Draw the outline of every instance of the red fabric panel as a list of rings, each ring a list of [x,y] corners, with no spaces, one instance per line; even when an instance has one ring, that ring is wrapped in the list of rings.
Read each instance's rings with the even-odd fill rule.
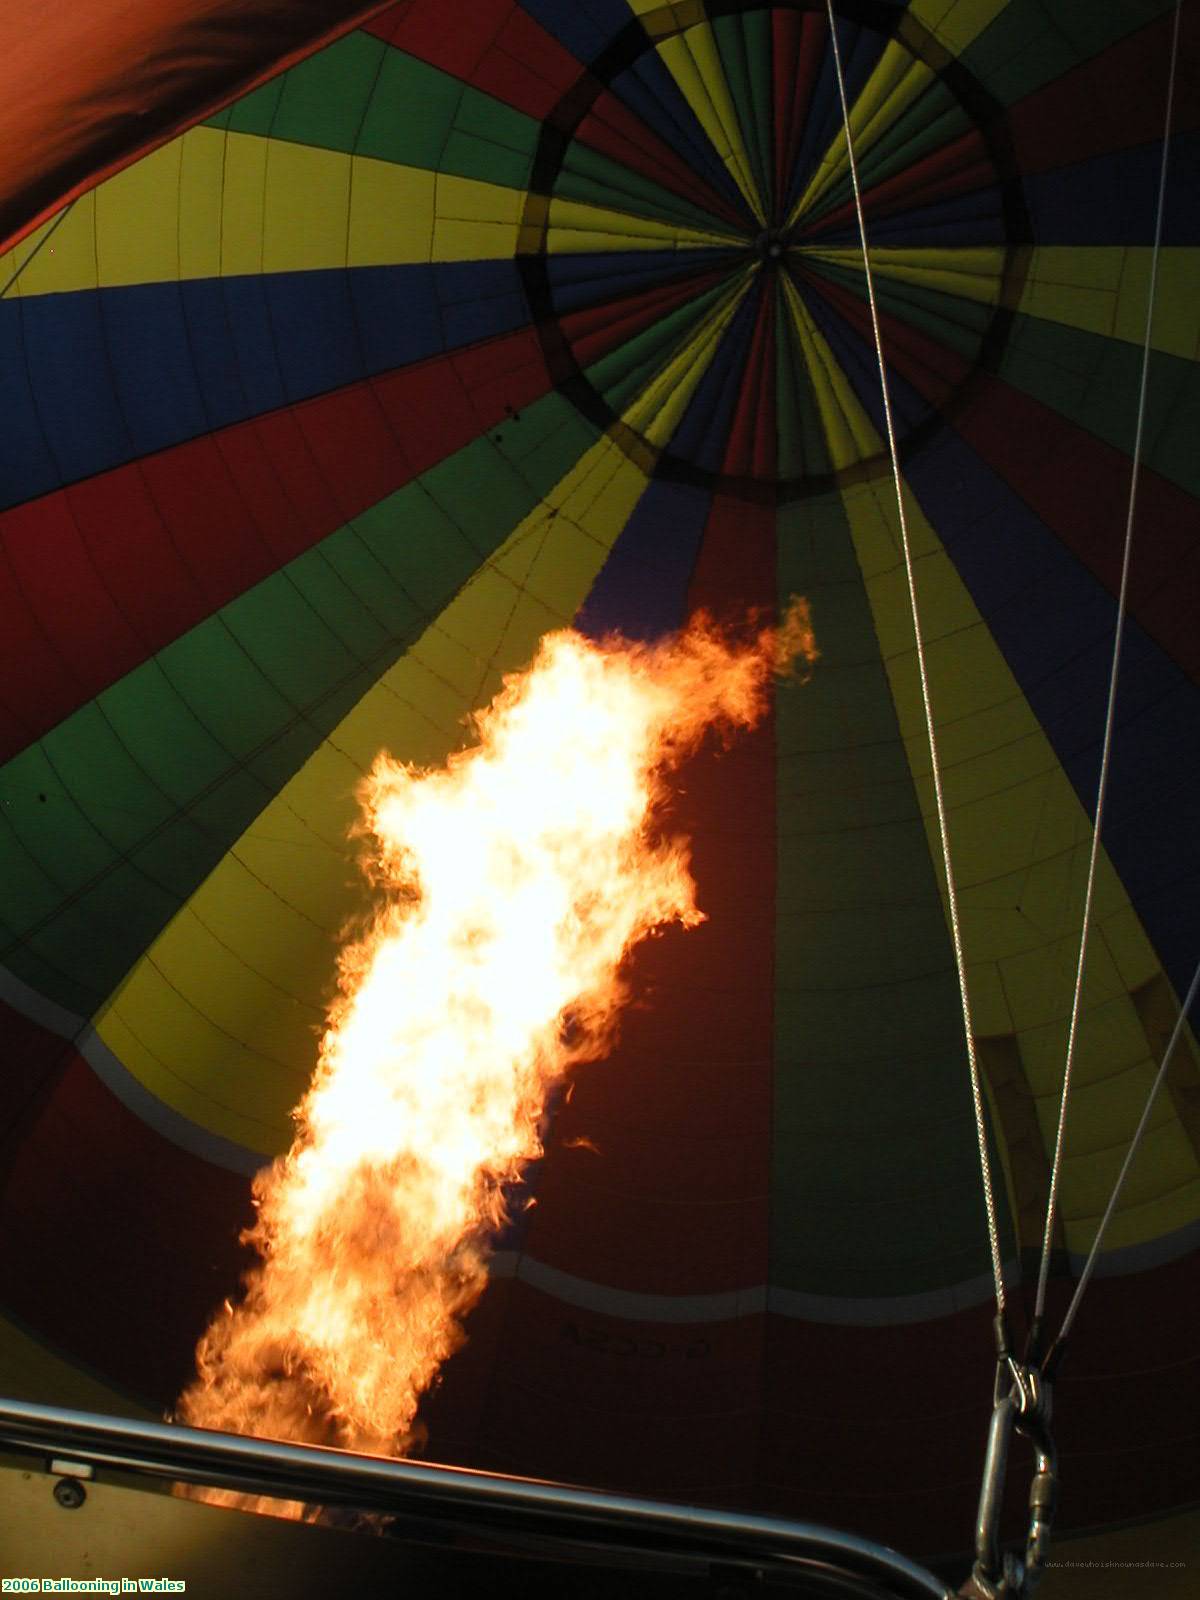
[[[0,1304],[59,1352],[153,1406],[167,1406],[191,1373],[194,1345],[211,1313],[234,1287],[251,1258],[237,1243],[240,1231],[253,1220],[248,1180],[200,1160],[162,1138],[126,1109],[66,1042],[50,1037],[34,1049],[66,1060],[44,1075],[38,1103],[22,1122],[6,1102],[2,1122],[10,1140],[0,1170]]]
[[[975,128],[865,192],[863,196],[864,212],[868,219],[878,219],[898,213],[904,213],[998,184],[998,177],[981,135]],[[801,232],[819,234],[856,221],[856,210],[852,198],[835,210],[818,216]]]
[[[1056,169],[1116,150],[1130,149],[1162,138],[1174,11],[1168,7],[1158,19],[1043,87],[1009,109],[1006,124],[1019,167],[1030,174]],[[1177,132],[1200,127],[1200,31],[1184,18],[1181,26],[1172,129]]]
[[[3,761],[156,651],[354,516],[545,392],[550,384],[534,333],[524,329],[178,445],[0,514],[0,593],[7,625],[0,632],[0,702],[10,709],[0,721]]]
[[[779,9],[772,13],[773,45],[773,90],[776,168],[775,179],[780,221],[795,163],[803,136],[812,91],[829,43],[827,22],[823,15]]]
[[[601,92],[577,130],[577,138],[618,163],[680,196],[743,233],[749,225],[749,219],[702,179],[610,92],[606,90]]]
[[[468,1345],[446,1366],[443,1384],[423,1407],[432,1459],[810,1519],[878,1539],[917,1557],[933,1557],[970,1547],[991,1403],[991,1305],[917,1322],[873,1326],[814,1323],[776,1313],[719,1322],[633,1322],[569,1304],[519,1280],[499,1279],[468,1321]],[[1060,1530],[1152,1516],[1195,1502],[1200,1483],[1194,1421],[1200,1414],[1200,1361],[1193,1345],[1198,1281],[1194,1256],[1134,1275],[1093,1281],[1057,1386],[1054,1423],[1061,1464]],[[1004,1522],[1007,1536],[1024,1535],[1031,1456],[1019,1443],[1011,1453]],[[1058,1324],[1071,1285],[1053,1282],[1049,1323]]]
[[[495,1281],[468,1322],[468,1344],[445,1368],[445,1382],[421,1408],[430,1430],[427,1454],[435,1460],[672,1498],[729,1505],[754,1501],[762,1401],[757,1379],[761,1370],[764,1318],[752,1317],[712,1323],[632,1322],[568,1304],[519,1279]]]
[[[46,4],[44,0],[7,0],[0,12],[0,150],[21,152],[21,160],[6,162],[0,182],[0,249],[6,249],[65,203],[280,71],[348,31],[380,7],[380,0],[105,0],[71,0],[71,4]]]
[[[774,478],[776,467],[775,334],[775,296],[773,283],[761,288],[749,354],[744,368],[736,406],[732,419],[722,471],[729,476],[755,476],[765,482]]]
[[[364,29],[391,44],[468,83],[497,36],[516,8],[516,0],[401,0],[364,24]]]
[[[583,70],[573,56],[516,4],[516,0],[412,0],[411,4],[395,8],[367,25],[369,30],[392,45],[469,84],[540,121],[550,112]]]

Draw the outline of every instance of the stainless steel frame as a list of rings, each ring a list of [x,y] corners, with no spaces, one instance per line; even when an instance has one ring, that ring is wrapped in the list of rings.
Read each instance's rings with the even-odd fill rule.
[[[950,1600],[950,1591],[932,1574],[892,1550],[856,1536],[807,1523],[650,1500],[552,1483],[122,1418],[17,1401],[0,1401],[0,1450],[37,1458],[62,1473],[69,1463],[304,1502],[381,1513],[395,1520],[399,1532],[427,1542],[451,1542],[464,1531],[509,1545],[554,1549],[562,1560],[593,1560],[601,1550],[693,1571],[729,1563],[758,1571],[776,1582],[792,1578],[809,1593],[914,1600]]]

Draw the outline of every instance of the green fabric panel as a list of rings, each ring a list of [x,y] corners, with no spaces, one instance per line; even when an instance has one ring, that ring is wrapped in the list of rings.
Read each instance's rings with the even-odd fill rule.
[[[926,839],[842,499],[832,495],[790,504],[779,513],[779,594],[807,594],[822,658],[808,686],[777,697],[779,856],[776,944],[776,1073],[774,1103],[771,1283],[816,1295],[873,1297],[943,1288],[988,1271],[987,1237],[953,955]]]
[[[757,190],[768,216],[771,209],[772,173],[772,145],[769,100],[771,92],[771,40],[769,12],[762,11],[754,13],[738,13],[714,19],[712,28],[750,161]]]
[[[865,197],[869,196],[871,189],[956,140],[970,128],[971,122],[959,103],[944,85],[935,82],[908,107],[858,161],[860,183]],[[814,225],[823,217],[853,202],[852,184],[848,173],[830,188],[803,218],[805,226]]]
[[[959,138],[972,127],[970,119],[959,103],[944,85],[935,81],[887,128],[883,136],[864,155],[859,165],[860,181],[865,192],[896,174],[909,169],[929,155],[944,148]],[[852,189],[848,180],[839,185],[841,203],[852,201]]]
[[[711,230],[715,225],[713,215],[578,142],[573,142],[569,147],[554,187],[557,196],[656,219],[677,221],[687,227]],[[721,221],[715,224],[724,230],[728,225]]]
[[[210,120],[213,126],[450,173],[517,188],[526,188],[538,131],[534,121],[487,95],[365,33],[353,33],[306,60]]]
[[[0,776],[5,828],[0,837],[0,877],[7,887],[6,962],[19,977],[74,1011],[89,1015],[257,814],[368,689],[441,611],[466,580],[594,441],[597,433],[568,403],[552,393],[522,411],[520,426],[473,442],[176,640],[8,763]]]
[[[791,317],[780,291],[776,319],[776,346],[777,350],[776,385],[778,427],[779,471],[785,478],[824,474],[831,470],[831,462],[825,442],[819,412],[804,358],[793,328]]]
[[[876,265],[874,283],[877,301],[882,311],[924,332],[939,344],[956,351],[967,359],[974,360],[987,327],[995,313],[995,308],[987,304],[890,277]],[[813,275],[823,277],[849,290],[866,305],[866,281],[863,273],[832,262],[814,260],[807,266]],[[936,265],[936,255],[930,259]]]
[[[373,94],[381,64],[389,52],[386,43],[364,33],[351,33],[238,100],[210,122],[229,131],[258,135],[336,150],[351,150]]]
[[[660,371],[686,344],[697,326],[729,290],[728,283],[721,283],[656,320],[651,326],[628,340],[587,369],[587,378],[619,414],[636,398],[656,372]]]
[[[1137,345],[1020,314],[1014,320],[999,368],[1000,377],[1124,452],[1132,454],[1143,353]],[[1193,495],[1200,495],[1200,367],[1163,352],[1152,352],[1148,383],[1143,462]]]
[[[1135,32],[1173,6],[1173,0],[1122,0],[1120,5],[1089,0],[1055,0],[1052,7],[1043,0],[1010,0],[996,18],[963,53],[960,61],[1006,107],[1100,52],[1115,41]]]

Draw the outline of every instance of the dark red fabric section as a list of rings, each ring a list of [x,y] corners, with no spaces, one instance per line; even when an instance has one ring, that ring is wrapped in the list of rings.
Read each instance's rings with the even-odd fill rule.
[[[568,1303],[521,1280],[495,1280],[468,1322],[469,1342],[445,1369],[445,1381],[421,1409],[431,1431],[427,1449],[431,1459],[691,1501],[733,1505],[753,1504],[764,1398],[761,1389],[765,1319],[760,1316],[717,1322],[633,1322]]]
[[[571,1099],[557,1112],[526,1240],[527,1251],[543,1264],[616,1288],[650,1293],[705,1294],[766,1281],[773,1047],[774,829],[774,741],[770,723],[737,738],[728,751],[708,747],[691,759],[672,786],[679,796],[667,824],[693,840],[693,870],[706,923],[686,933],[674,928],[639,947],[627,967],[632,1002],[623,1015],[620,1041],[608,1060],[578,1069]],[[773,513],[721,498],[712,507],[688,605],[722,612],[736,595],[735,615],[774,604]]]
[[[722,471],[728,476],[754,476],[769,483],[775,477],[777,452],[775,383],[775,296],[772,284],[760,288],[755,326],[730,429]]]
[[[77,1361],[153,1407],[169,1405],[191,1372],[195,1340],[251,1260],[236,1241],[253,1218],[248,1180],[193,1157],[151,1130],[117,1100],[69,1044],[6,1010],[0,1021],[6,1048],[39,1078],[16,1092],[7,1075],[0,1100],[0,1124],[6,1133],[0,1169],[0,1305],[60,1354]]]
[[[0,707],[0,761],[13,754],[163,646],[344,523],[548,390],[550,383],[535,334],[527,329],[381,376],[173,447],[0,514]]]
[[[1032,173],[1048,171],[1114,151],[1162,139],[1174,12],[1169,8],[1153,22],[1046,85],[1012,107],[1006,113],[1007,132],[1021,170]],[[1181,26],[1172,130],[1179,132],[1200,127],[1200,30],[1184,18]]]
[[[387,11],[367,24],[365,28],[390,44],[540,120],[544,117],[578,76],[581,68],[571,55],[511,0],[410,0]]]
[[[773,86],[777,222],[782,222],[792,174],[802,140],[814,85],[828,45],[828,27],[823,15],[777,8],[772,12]]]
[[[880,1326],[838,1325],[770,1313],[717,1322],[635,1322],[569,1304],[525,1282],[499,1279],[469,1321],[469,1343],[446,1367],[444,1384],[424,1407],[432,1459],[617,1488],[691,1502],[736,1505],[838,1527],[883,1541],[917,1558],[970,1550],[991,1401],[991,1305],[926,1320]],[[1093,1281],[1056,1389],[1054,1419],[1062,1486],[1058,1525],[1061,1531],[1155,1516],[1194,1502],[1200,1489],[1196,1420],[1200,1415],[1200,1360],[1194,1346],[1197,1262],[1194,1256],[1134,1275]],[[1004,1522],[1006,1537],[1024,1536],[1032,1457],[1018,1440],[1010,1455]],[[1070,1285],[1051,1285],[1050,1326],[1058,1325]]]
[[[5,161],[0,186],[0,250],[5,250],[65,203],[269,78],[347,32],[380,7],[380,0],[109,0],[72,0],[70,5],[46,5],[43,0],[7,0],[0,12],[0,55],[4,75],[0,92],[0,150],[20,153],[20,159]]]
[[[767,1281],[774,1037],[775,744],[770,720],[726,749],[704,748],[677,775],[668,827],[689,837],[703,925],[687,932],[672,930],[638,948],[626,969],[632,998],[611,1058],[578,1068],[571,1097],[555,1114],[524,1245],[533,1261],[604,1287],[656,1295],[701,1295],[764,1285]],[[433,1457],[723,1504],[754,1502],[763,1414],[763,1318],[692,1322],[640,1321],[577,1307],[524,1281],[494,1283],[469,1323],[470,1341],[425,1409]],[[775,603],[774,510],[721,497],[712,506],[688,602],[737,623],[754,607],[770,613]]]
[[[568,314],[560,319],[560,326],[571,344],[577,361],[581,367],[586,367],[656,323],[672,311],[708,291],[728,275],[722,268],[706,273],[699,273],[682,280]]]

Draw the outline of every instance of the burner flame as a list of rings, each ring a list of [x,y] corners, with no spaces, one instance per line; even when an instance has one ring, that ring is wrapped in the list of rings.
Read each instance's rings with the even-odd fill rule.
[[[381,754],[360,789],[367,873],[378,898],[365,933],[340,954],[339,983],[312,1084],[296,1111],[293,1147],[254,1181],[257,1220],[245,1236],[260,1257],[237,1304],[226,1303],[198,1344],[196,1378],[180,1399],[176,1418],[193,1425],[391,1455],[405,1455],[419,1444],[418,1402],[464,1337],[462,1322],[486,1287],[489,1241],[506,1221],[506,1192],[538,1154],[547,1097],[573,1066],[607,1053],[626,994],[621,962],[636,942],[671,923],[701,922],[684,840],[661,836],[668,775],[714,728],[726,738],[764,716],[772,677],[816,656],[806,603],[794,600],[781,624],[735,642],[701,615],[680,635],[650,646],[562,631],[546,636],[531,667],[508,677],[493,703],[470,720],[476,741],[436,770],[421,770]]]

